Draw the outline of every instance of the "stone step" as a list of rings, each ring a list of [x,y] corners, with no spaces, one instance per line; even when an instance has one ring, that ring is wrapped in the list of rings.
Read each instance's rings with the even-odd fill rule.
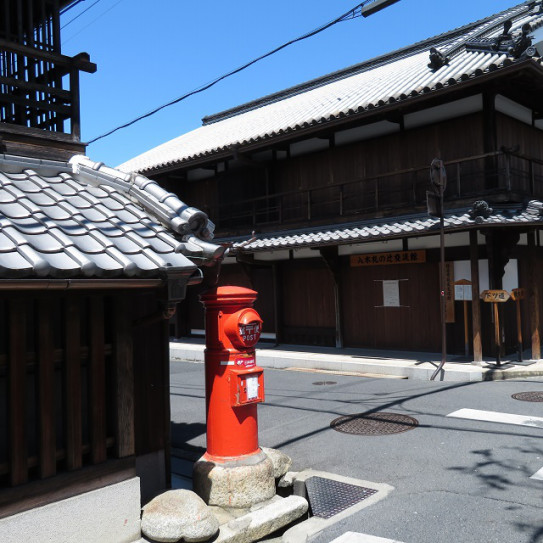
[[[290,524],[307,513],[308,507],[308,501],[299,496],[290,496],[286,498],[275,499],[266,505],[228,522],[220,527],[219,537],[213,543],[251,543],[257,541],[270,534]]]

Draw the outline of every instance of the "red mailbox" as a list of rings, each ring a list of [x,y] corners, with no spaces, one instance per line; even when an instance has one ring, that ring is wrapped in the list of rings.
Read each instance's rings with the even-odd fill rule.
[[[252,307],[257,296],[257,292],[241,287],[225,286],[217,288],[202,295],[201,300],[205,308],[206,330],[205,368],[206,376],[207,444],[206,457],[215,460],[241,457],[259,452],[258,439],[257,404],[264,401],[264,390],[263,369],[257,366],[254,347],[259,340],[262,329],[262,320],[259,315]]]

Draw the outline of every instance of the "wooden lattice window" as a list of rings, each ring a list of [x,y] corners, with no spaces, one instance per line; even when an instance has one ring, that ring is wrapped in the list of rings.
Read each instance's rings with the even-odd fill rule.
[[[106,462],[109,458],[123,458],[134,454],[132,340],[128,314],[123,309],[123,296],[95,294],[50,293],[37,295],[29,292],[20,294],[11,293],[0,298],[0,490]]]

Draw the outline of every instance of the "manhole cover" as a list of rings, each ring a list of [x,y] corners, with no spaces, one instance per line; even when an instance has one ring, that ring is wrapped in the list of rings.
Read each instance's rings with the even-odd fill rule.
[[[522,392],[513,394],[512,397],[517,400],[532,402],[543,402],[543,391],[533,391],[529,392]]]
[[[334,430],[345,433],[359,435],[384,435],[400,433],[410,430],[418,426],[418,422],[415,418],[405,415],[387,412],[380,412],[368,414],[357,414],[339,417],[333,420],[330,425]]]
[[[377,490],[350,484],[315,476],[306,479],[305,483],[308,499],[313,516],[326,519],[331,517],[366,499],[377,492]]]
[[[334,385],[338,383],[334,381],[316,381],[318,382],[313,382],[313,385],[321,386],[326,385]]]

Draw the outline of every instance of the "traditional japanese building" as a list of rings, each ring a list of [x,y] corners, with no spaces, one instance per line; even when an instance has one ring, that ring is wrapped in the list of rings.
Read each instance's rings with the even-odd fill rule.
[[[169,486],[170,415],[168,322],[190,285],[202,282],[203,269],[215,267],[226,249],[210,242],[214,227],[203,212],[188,206],[145,176],[126,174],[85,157],[79,129],[79,71],[95,72],[96,68],[86,53],[69,58],[60,52],[60,12],[74,2],[53,0],[1,1],[0,8],[0,366],[0,540],[10,543],[24,541],[132,542],[140,539],[140,503]]]
[[[540,317],[542,294],[538,280],[543,269],[540,236],[543,219],[543,2],[530,0],[495,15],[382,56],[203,119],[201,127],[150,150],[120,166],[120,170],[151,175],[174,193],[205,210],[216,221],[218,238],[233,245],[235,254],[222,266],[221,281],[251,286],[259,291],[258,309],[264,317],[264,331],[281,343],[439,351],[442,344],[440,301],[440,221],[433,208],[445,173],[444,220],[446,331],[449,353],[470,351],[475,360],[493,353],[496,325],[493,305],[479,298],[485,290],[515,290],[518,301],[500,304],[499,339],[509,353],[518,346],[515,304],[519,303],[522,338],[534,358],[540,358]],[[196,299],[189,296],[176,323],[177,336],[195,335],[204,327]]]

